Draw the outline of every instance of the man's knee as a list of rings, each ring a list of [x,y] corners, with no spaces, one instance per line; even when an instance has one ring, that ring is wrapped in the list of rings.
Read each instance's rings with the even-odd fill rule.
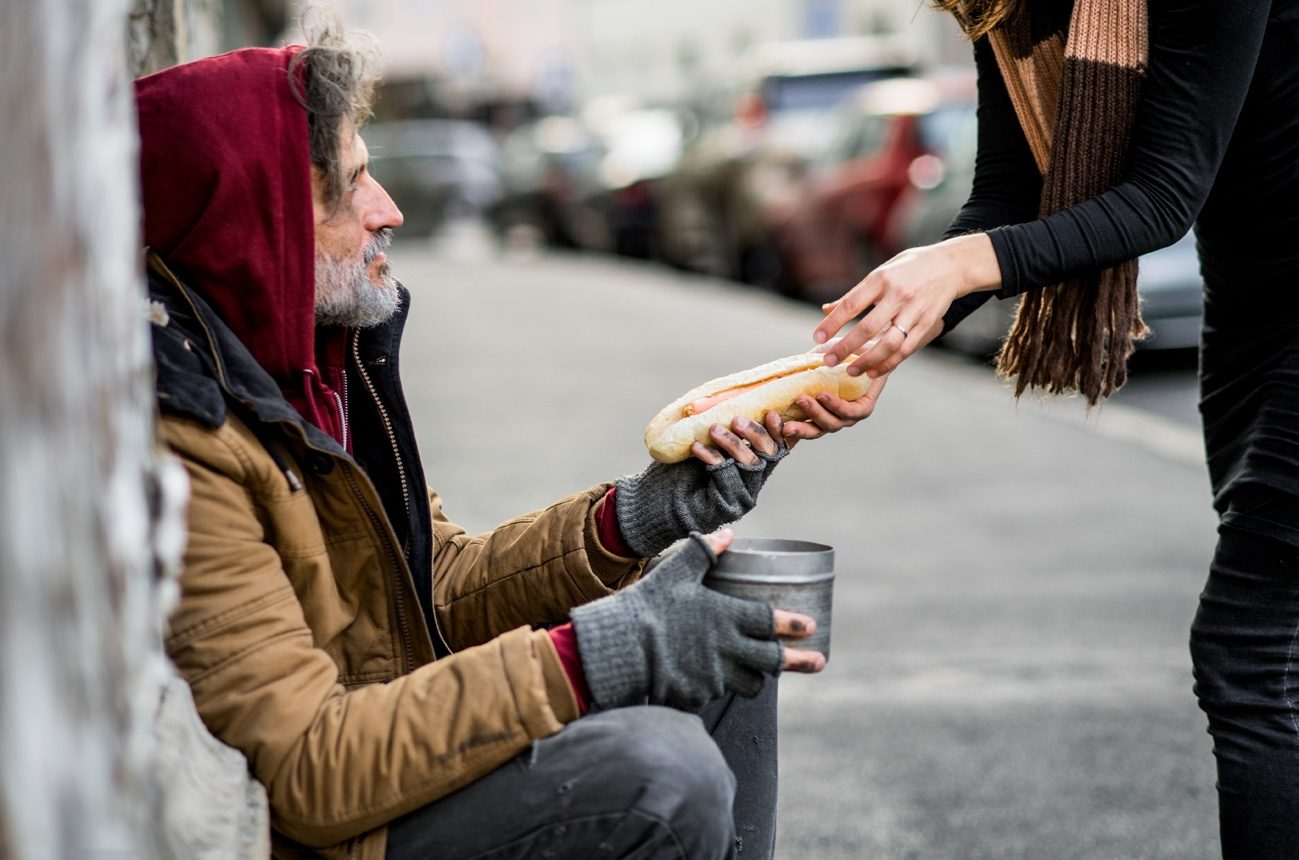
[[[721,858],[730,856],[734,840],[733,810],[735,780],[718,747],[708,735],[698,717],[665,708],[649,706],[619,709],[587,718],[608,723],[606,730],[611,735],[603,746],[601,767],[614,778],[641,784],[642,790],[636,808],[643,814],[653,817],[671,829],[689,857]]]

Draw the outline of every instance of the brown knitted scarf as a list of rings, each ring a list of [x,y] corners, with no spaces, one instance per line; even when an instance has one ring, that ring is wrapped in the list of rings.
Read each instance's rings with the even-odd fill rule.
[[[1147,9],[1145,0],[1075,0],[1067,40],[1061,32],[1034,34],[1029,11],[990,32],[989,38],[1019,120],[1044,179],[1040,215],[1050,215],[1113,187],[1122,177],[1147,56]],[[1113,267],[1022,295],[1010,332],[998,356],[998,372],[1015,379],[1015,397],[1032,387],[1054,394],[1077,390],[1091,406],[1114,392],[1127,380],[1127,362],[1136,341],[1148,332],[1140,317],[1136,259]]]

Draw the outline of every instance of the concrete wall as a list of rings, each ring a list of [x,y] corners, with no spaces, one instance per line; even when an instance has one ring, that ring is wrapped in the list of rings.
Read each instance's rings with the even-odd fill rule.
[[[290,12],[290,0],[131,0],[127,34],[127,62],[132,77],[149,73],[172,65],[240,47],[271,44],[284,29]]]
[[[211,9],[205,2],[130,4],[130,0],[33,0],[6,4],[0,38],[0,230],[0,451],[0,844],[0,856],[17,860],[265,857],[268,853],[267,801],[238,753],[217,743],[200,725],[188,693],[162,652],[162,630],[176,595],[174,577],[183,547],[186,482],[180,466],[154,449],[151,363],[138,234],[137,145],[129,74],[212,48]]]

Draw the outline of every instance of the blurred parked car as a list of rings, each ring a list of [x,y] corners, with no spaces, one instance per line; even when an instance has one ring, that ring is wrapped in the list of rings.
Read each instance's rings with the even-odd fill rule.
[[[1193,235],[1189,234],[1174,244],[1140,257],[1138,288],[1144,317],[1152,335],[1137,345],[1140,350],[1188,349],[1198,345],[1202,310],[1202,280]],[[939,241],[967,199],[971,189],[977,145],[977,121],[972,112],[962,119],[954,134],[946,156],[930,177],[898,206],[892,225],[903,248]],[[990,300],[939,342],[952,349],[982,357],[995,354],[1011,323],[1016,302]]]
[[[491,209],[502,196],[502,184],[498,174],[499,152],[493,138],[481,125],[463,120],[420,119],[375,123],[367,126],[362,133],[371,153],[370,171],[386,188],[405,216],[404,235],[434,233],[448,218],[482,215]]]
[[[613,251],[621,255],[642,258],[658,257],[658,230],[661,181],[678,164],[683,148],[683,123],[675,111],[659,108],[639,108],[615,112],[595,123],[603,143],[603,153],[598,166],[596,192],[591,202],[606,226]]]
[[[554,247],[608,250],[613,245],[601,217],[588,202],[599,192],[598,168],[604,151],[599,138],[578,119],[570,116],[548,116],[519,127],[505,137],[501,144],[503,193],[491,214],[496,229],[507,240],[537,241]]]
[[[658,219],[657,184],[679,161],[683,143],[683,126],[677,113],[667,109],[634,107],[618,100],[594,104],[580,117],[548,117],[521,128],[506,138],[502,148],[506,193],[493,212],[493,219],[502,234],[525,227],[537,230],[548,244],[645,258],[655,256]]]
[[[977,95],[973,70],[962,70],[919,78],[896,78],[869,84],[849,95],[836,110],[835,131],[829,145],[815,164],[807,182],[785,213],[773,226],[772,239],[781,264],[780,285],[783,292],[820,303],[838,297],[878,264],[901,248],[889,229],[890,217],[901,200],[941,177],[944,156],[963,120],[974,113]]]
[[[779,277],[779,262],[772,252],[771,224],[800,187],[810,158],[823,149],[833,129],[829,108],[864,83],[908,73],[914,65],[910,42],[890,37],[856,37],[778,43],[761,46],[739,66],[738,84],[721,99],[731,106],[731,113],[702,117],[701,130],[687,146],[679,166],[661,183],[659,239],[664,260],[677,266],[770,285]]]

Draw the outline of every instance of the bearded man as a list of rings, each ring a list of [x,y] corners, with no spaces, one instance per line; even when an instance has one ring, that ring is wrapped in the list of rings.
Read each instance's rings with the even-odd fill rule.
[[[373,51],[324,18],[303,48],[245,50],[163,71],[137,81],[143,195],[161,436],[187,468],[192,490],[180,601],[165,642],[212,734],[242,752],[270,798],[275,856],[493,858],[608,856],[707,858],[770,856],[774,825],[774,684],[762,681],[784,668],[817,672],[821,655],[780,646],[775,637],[810,633],[811,620],[707,591],[699,581],[730,538],[699,536],[747,513],[770,470],[787,452],[778,418],[714,428],[715,447],[697,446],[694,459],[592,487],[474,537],[452,524],[426,484],[401,386],[397,354],[410,296],[391,276],[385,250],[402,214],[367,170],[368,153],[357,130],[367,114],[377,62]],[[647,559],[688,538],[640,581]]]

